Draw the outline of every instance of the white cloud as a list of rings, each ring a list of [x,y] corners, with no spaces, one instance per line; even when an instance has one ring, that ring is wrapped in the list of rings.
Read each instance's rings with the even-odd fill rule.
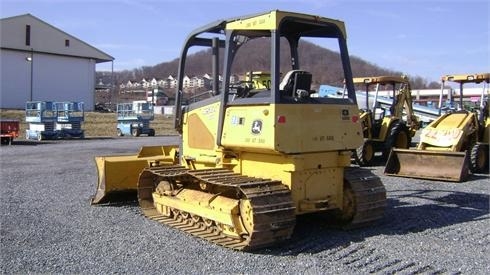
[[[396,37],[396,38],[401,40],[409,38],[408,37],[408,35],[403,33],[399,33],[401,34],[397,34]]]

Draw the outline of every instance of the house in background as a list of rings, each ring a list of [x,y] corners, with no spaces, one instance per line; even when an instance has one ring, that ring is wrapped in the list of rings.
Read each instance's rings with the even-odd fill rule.
[[[24,109],[26,101],[36,100],[45,101],[79,101],[84,102],[85,110],[89,111],[94,109],[94,94],[96,83],[95,75],[97,63],[108,62],[113,62],[114,58],[107,54],[71,35],[49,24],[30,14],[27,14],[0,19],[0,108]]]

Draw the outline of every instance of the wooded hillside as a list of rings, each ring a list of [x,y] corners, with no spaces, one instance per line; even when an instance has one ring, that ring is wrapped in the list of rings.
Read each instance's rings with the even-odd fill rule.
[[[338,53],[306,41],[301,41],[299,49],[299,55],[301,58],[301,64],[303,68],[309,71],[314,75],[321,75],[321,83],[327,83],[331,85],[342,86],[343,79],[339,79],[332,73],[341,69],[333,67],[325,71],[320,69],[319,63],[331,61],[332,64],[339,64],[338,59],[340,58]],[[270,71],[269,59],[269,41],[266,39],[255,39],[247,43],[246,47],[242,47],[238,53],[234,63],[233,71],[240,75],[250,71]],[[114,76],[114,80],[116,87],[120,84],[129,81],[140,81],[144,78],[148,80],[153,78],[160,79],[166,78],[170,75],[177,77],[178,57],[172,61],[161,63],[154,66],[145,66],[131,70],[127,70],[115,72]],[[375,64],[365,61],[359,57],[351,56],[350,60],[354,77],[363,76],[396,75],[403,75],[403,68],[397,71],[381,68]],[[188,76],[197,76],[207,74],[211,74],[211,50],[207,49],[190,55],[187,62],[188,66],[186,72]],[[408,75],[413,89],[435,88],[439,88],[440,84],[435,82],[429,83],[424,77]],[[104,72],[97,72],[97,83],[101,80],[105,83],[110,83],[110,73]],[[281,56],[287,57],[289,54],[287,47],[282,47]],[[286,65],[280,70],[284,72],[291,69]],[[220,55],[222,58],[223,54],[221,51]]]

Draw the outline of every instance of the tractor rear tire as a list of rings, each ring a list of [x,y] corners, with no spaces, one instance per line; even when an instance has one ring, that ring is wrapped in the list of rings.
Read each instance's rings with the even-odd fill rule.
[[[470,171],[473,173],[481,173],[488,172],[489,168],[489,149],[488,145],[479,143],[477,143],[472,147],[470,155]]]

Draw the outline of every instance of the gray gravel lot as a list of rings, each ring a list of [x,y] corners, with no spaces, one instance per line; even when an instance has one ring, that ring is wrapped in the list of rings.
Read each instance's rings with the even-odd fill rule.
[[[378,224],[369,228],[345,231],[329,227],[323,215],[299,216],[292,239],[279,246],[251,253],[238,252],[223,248],[146,219],[140,215],[137,205],[91,206],[88,199],[95,193],[96,179],[94,156],[133,153],[142,145],[175,144],[177,137],[158,137],[118,138],[32,142],[20,141],[11,146],[1,146],[1,186],[0,209],[1,217],[0,270],[2,274],[46,273],[74,273],[105,274],[109,273],[172,274],[355,274],[377,273],[382,274],[490,274],[489,183],[488,175],[472,175],[469,181],[462,183],[451,183],[382,176],[383,166],[376,166],[371,169],[381,177],[387,189],[388,203],[385,218]]]

